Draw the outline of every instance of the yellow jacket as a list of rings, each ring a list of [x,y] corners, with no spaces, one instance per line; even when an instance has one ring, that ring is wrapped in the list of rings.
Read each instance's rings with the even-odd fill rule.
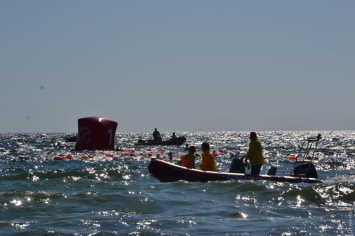
[[[202,152],[202,161],[198,169],[206,171],[216,171],[216,163],[213,157],[209,151],[210,150],[207,150]]]
[[[180,164],[182,166],[189,168],[195,168],[195,156],[193,152],[189,152],[189,153],[181,157]]]
[[[264,158],[262,154],[262,147],[260,142],[256,137],[251,139],[249,144],[249,148],[248,152],[244,155],[244,158],[250,161],[250,165],[252,166],[265,164],[265,162]]]

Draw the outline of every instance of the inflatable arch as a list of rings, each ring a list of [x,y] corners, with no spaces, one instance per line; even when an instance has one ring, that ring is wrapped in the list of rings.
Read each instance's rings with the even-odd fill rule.
[[[78,119],[78,135],[75,147],[75,150],[114,150],[115,142],[115,135],[117,126],[117,122],[103,118],[99,117],[87,117]]]

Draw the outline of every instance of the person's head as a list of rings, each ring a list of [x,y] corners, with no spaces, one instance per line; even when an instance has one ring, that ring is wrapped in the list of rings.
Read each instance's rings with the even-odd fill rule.
[[[257,138],[256,132],[250,132],[250,139],[255,138]]]
[[[210,148],[210,147],[209,143],[205,142],[201,144],[203,145],[201,146],[203,151],[211,149]]]
[[[194,153],[196,150],[195,146],[190,146],[189,148],[189,152],[190,152]]]
[[[153,129],[156,131],[157,131],[157,128]]]

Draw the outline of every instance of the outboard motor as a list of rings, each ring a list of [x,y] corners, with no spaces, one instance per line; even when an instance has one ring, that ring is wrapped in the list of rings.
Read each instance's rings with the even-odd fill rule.
[[[300,177],[304,176],[308,178],[318,178],[318,175],[315,167],[313,163],[304,163],[299,165],[294,168],[294,176]]]
[[[276,175],[277,167],[275,166],[270,166],[269,170],[268,171],[267,175]]]
[[[245,165],[242,159],[239,158],[239,152],[237,152],[234,156],[231,163],[230,167],[229,172],[234,173],[241,173],[245,174]]]

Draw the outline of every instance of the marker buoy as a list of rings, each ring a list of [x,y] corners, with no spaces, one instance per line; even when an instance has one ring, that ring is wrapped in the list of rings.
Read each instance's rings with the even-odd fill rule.
[[[54,159],[54,160],[63,161],[64,159],[64,158],[59,156],[55,156]]]
[[[109,157],[113,158],[114,157],[113,153],[105,153],[106,156]]]
[[[221,153],[226,153],[228,152],[224,149],[220,148],[218,151]]]
[[[66,159],[72,159],[72,153],[71,155],[70,153],[66,155]]]
[[[289,160],[294,161],[298,158],[297,157],[293,155],[290,155],[288,158]]]
[[[135,150],[133,149],[129,149],[128,151],[128,155],[131,156],[135,156]]]
[[[75,150],[114,150],[116,127],[117,129],[117,122],[103,118],[99,117],[87,117],[78,119],[78,134],[76,143]]]

